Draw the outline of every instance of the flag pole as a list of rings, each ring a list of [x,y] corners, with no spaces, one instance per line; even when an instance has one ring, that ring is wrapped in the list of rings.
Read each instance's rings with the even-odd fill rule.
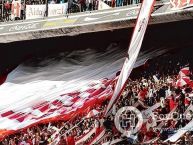
[[[4,0],[2,0],[2,13],[1,14],[3,22],[4,20]]]
[[[45,16],[48,17],[48,0],[46,0],[46,9]]]

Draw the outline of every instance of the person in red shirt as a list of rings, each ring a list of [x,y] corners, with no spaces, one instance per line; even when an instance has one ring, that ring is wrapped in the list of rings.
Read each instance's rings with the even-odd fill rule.
[[[32,137],[30,136],[29,136],[26,142],[30,145],[33,145],[32,141]]]
[[[171,112],[175,107],[176,105],[173,94],[172,94],[170,98],[169,99],[169,106]]]
[[[75,141],[74,136],[70,133],[67,137],[66,139],[67,145],[75,145]]]
[[[7,1],[4,5],[5,10],[4,8],[5,12],[4,10],[5,14],[5,17],[8,22],[9,18],[9,13],[11,9],[11,7],[9,1]]]
[[[186,107],[188,107],[190,105],[191,99],[189,98],[189,94],[186,94],[185,101],[184,100],[185,106]]]
[[[10,4],[8,0],[4,5],[4,6],[6,10],[10,10],[11,6],[10,8]]]
[[[146,97],[147,93],[147,89],[146,89],[142,87],[141,86],[139,94],[140,100],[144,101]]]
[[[149,131],[146,132],[145,140],[147,141],[152,139],[156,137],[157,135],[154,131],[152,127],[150,127]]]

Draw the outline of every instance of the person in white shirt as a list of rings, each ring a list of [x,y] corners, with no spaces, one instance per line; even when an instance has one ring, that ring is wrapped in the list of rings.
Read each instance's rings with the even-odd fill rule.
[[[115,115],[116,113],[116,108],[117,108],[115,104],[114,103],[112,110],[112,114]]]
[[[88,11],[92,11],[94,9],[93,6],[93,0],[86,0],[86,6]],[[106,87],[103,83],[102,85],[101,83],[102,87]]]
[[[153,104],[153,88],[151,87],[148,92],[149,101],[149,105],[152,106]]]
[[[18,145],[29,145],[31,144],[27,143],[27,137],[23,137],[23,141]]]
[[[95,128],[99,128],[100,127],[100,123],[99,120],[95,119],[94,125],[95,123]]]

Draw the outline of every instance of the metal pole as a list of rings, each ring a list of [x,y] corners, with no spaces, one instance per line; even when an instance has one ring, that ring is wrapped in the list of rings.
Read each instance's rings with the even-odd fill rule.
[[[26,13],[26,0],[24,0],[23,3],[24,8],[23,13],[23,18],[21,19],[25,19]]]
[[[48,0],[46,0],[46,11],[45,16],[48,17]]]
[[[2,19],[4,22],[3,18],[4,20],[4,0],[2,0]]]

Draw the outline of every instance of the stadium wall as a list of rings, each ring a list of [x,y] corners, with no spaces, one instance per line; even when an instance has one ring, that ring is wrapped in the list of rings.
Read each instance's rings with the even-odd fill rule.
[[[133,6],[128,6],[99,11],[82,13],[67,15],[66,16],[35,20],[21,21],[3,24],[0,25],[0,43],[6,43],[18,41],[31,40],[37,39],[48,38],[63,36],[73,36],[86,33],[98,32],[126,28],[135,26],[135,22],[139,9],[139,5],[135,5]],[[155,5],[155,9],[150,20],[150,24],[155,24],[172,22],[193,19],[193,8],[190,8],[178,10],[170,10],[170,3],[160,3]]]

